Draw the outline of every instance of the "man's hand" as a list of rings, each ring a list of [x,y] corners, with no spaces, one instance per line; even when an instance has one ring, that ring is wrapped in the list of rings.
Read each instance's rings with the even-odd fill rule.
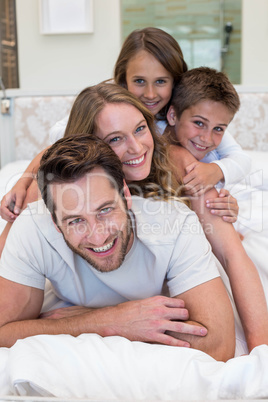
[[[186,174],[183,179],[183,182],[185,186],[185,191],[187,195],[192,196],[200,196],[213,187],[222,179],[223,179],[223,175],[222,171],[218,165],[213,163],[205,163],[197,161],[192,163],[186,167]]]
[[[207,330],[204,326],[191,325],[185,322],[189,317],[188,311],[185,307],[184,301],[178,298],[172,298],[161,296],[156,296],[142,300],[132,301],[126,302],[116,306],[116,315],[111,314],[108,307],[106,318],[103,318],[103,323],[106,323],[104,332],[101,336],[112,336],[117,335],[125,337],[132,341],[140,341],[152,343],[157,343],[174,346],[179,346],[190,347],[189,343],[173,337],[165,332],[170,331],[177,332],[177,338],[179,338],[179,334],[189,334],[199,336],[206,336]]]

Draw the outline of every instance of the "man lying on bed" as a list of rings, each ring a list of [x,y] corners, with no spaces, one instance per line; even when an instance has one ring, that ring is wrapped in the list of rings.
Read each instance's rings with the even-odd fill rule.
[[[43,198],[51,214],[45,211],[43,200],[30,204],[14,224],[1,259],[0,276],[0,346],[10,347],[19,339],[38,334],[70,334],[74,336],[84,333],[96,333],[102,336],[123,336],[130,340],[196,348],[209,354],[216,359],[225,361],[234,356],[235,344],[234,318],[230,302],[212,257],[210,246],[200,226],[197,216],[181,202],[172,199],[168,202],[131,196],[125,183],[120,161],[110,147],[100,140],[92,140],[86,135],[60,140],[49,149],[43,157],[38,175],[38,183]],[[62,309],[40,320],[46,277],[50,280],[55,293],[61,299],[74,305]],[[165,279],[171,297],[161,296]]]

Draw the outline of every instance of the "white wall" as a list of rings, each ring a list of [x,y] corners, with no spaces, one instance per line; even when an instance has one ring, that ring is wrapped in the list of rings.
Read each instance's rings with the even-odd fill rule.
[[[16,0],[17,16],[20,87],[23,90],[46,90],[53,89],[53,91],[74,89],[78,91],[89,85],[95,84],[101,81],[112,77],[113,68],[121,46],[120,0],[94,0],[94,33],[90,34],[60,35],[41,35],[39,31],[39,0]]]
[[[38,0],[17,0],[17,14],[20,84],[22,90],[73,90],[78,92],[85,87],[99,82],[112,76],[113,68],[121,46],[120,0],[94,0],[94,33],[81,35],[40,35],[39,30],[39,19]],[[248,86],[255,86],[268,85],[268,0],[242,0],[242,84]]]
[[[241,68],[242,76],[242,84],[252,86],[260,86],[264,85],[268,86],[268,0],[243,0],[242,15],[242,64]]]

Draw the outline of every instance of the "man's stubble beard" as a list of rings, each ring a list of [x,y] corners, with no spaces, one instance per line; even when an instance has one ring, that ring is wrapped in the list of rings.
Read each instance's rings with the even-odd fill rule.
[[[113,271],[119,268],[122,264],[126,256],[128,246],[131,236],[133,232],[132,227],[132,222],[129,213],[127,213],[126,224],[125,223],[126,231],[119,230],[117,234],[118,239],[122,238],[122,243],[119,252],[117,252],[118,260],[116,264],[111,269],[110,267],[112,262],[115,256],[111,256],[103,259],[105,264],[101,265],[97,263],[97,262],[79,249],[71,245],[64,235],[60,228],[59,228],[67,245],[74,253],[78,255],[90,264],[94,268],[98,271],[104,273]],[[104,265],[105,269],[102,269]],[[109,263],[110,260],[110,265]]]

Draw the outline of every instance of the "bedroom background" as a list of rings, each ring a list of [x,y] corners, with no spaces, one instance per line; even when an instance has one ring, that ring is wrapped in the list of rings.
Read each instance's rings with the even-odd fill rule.
[[[40,16],[44,18],[45,5],[52,4],[51,0],[0,0],[0,5],[3,12],[3,6],[14,2],[16,6],[18,73],[18,85],[9,85],[3,69],[0,73],[7,91],[0,91],[0,98],[10,98],[10,108],[7,114],[0,113],[0,168],[15,160],[31,159],[48,144],[47,130],[57,121],[67,114],[76,95],[84,88],[111,77],[113,73],[113,67],[124,39],[130,31],[136,28],[152,25],[161,27],[173,35],[181,43],[189,68],[203,64],[202,57],[209,57],[202,50],[208,48],[218,56],[212,57],[209,65],[219,69],[223,66],[233,83],[243,92],[267,92],[268,84],[268,55],[267,51],[268,35],[268,2],[264,0],[256,0],[253,5],[251,0],[189,0],[172,1],[159,0],[155,2],[136,0],[78,0],[78,4],[92,4],[93,26],[91,33],[45,34],[41,32]],[[233,24],[228,53],[221,52],[227,35],[224,31],[229,23]],[[64,0],[57,0],[58,4],[64,4]],[[74,25],[74,17],[69,23]],[[2,66],[5,60],[2,55]],[[1,34],[3,38],[3,28]]]

